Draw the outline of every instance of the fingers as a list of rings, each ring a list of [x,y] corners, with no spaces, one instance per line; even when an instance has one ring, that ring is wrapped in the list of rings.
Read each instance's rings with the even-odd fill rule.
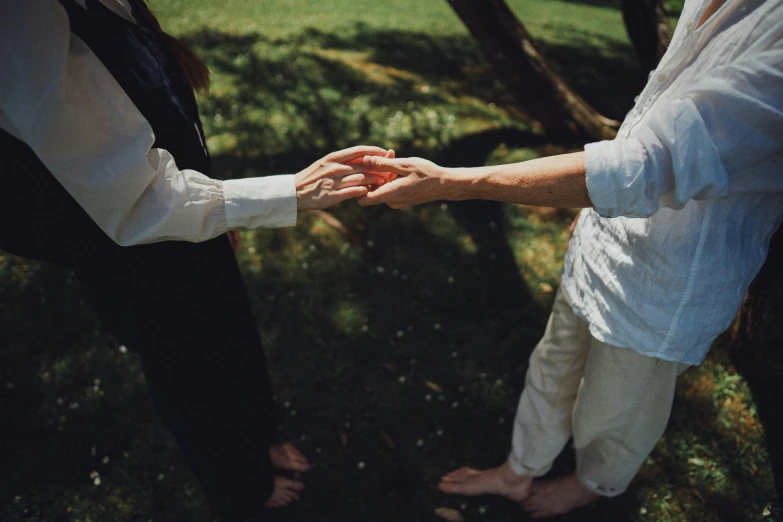
[[[381,204],[387,204],[393,208],[403,208],[402,205],[397,206],[397,200],[401,196],[401,191],[410,186],[409,179],[403,177],[394,181],[390,180],[371,191],[359,201],[360,205],[365,206]]]
[[[409,170],[403,167],[406,160],[402,159],[397,159],[378,156],[371,156],[369,155],[364,157],[363,164],[367,170],[381,172],[391,172],[400,175],[407,175]]]
[[[387,180],[383,177],[378,175],[357,173],[357,174],[348,175],[341,178],[336,184],[336,188],[339,189],[362,185],[383,185]]]
[[[347,163],[362,157],[365,156],[385,156],[388,152],[387,150],[377,147],[360,145],[334,152],[327,155],[326,159],[337,162],[343,163]]]
[[[365,196],[369,193],[369,189],[365,186],[356,186],[339,190],[333,194],[333,205],[350,199],[361,198]]]

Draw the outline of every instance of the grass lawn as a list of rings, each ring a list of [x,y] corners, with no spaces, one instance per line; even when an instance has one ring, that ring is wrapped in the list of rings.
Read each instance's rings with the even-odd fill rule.
[[[272,521],[436,521],[435,508],[454,507],[468,521],[526,521],[524,511],[508,502],[490,498],[459,499],[443,496],[435,487],[440,475],[460,465],[493,466],[505,459],[528,356],[542,332],[559,278],[572,212],[475,202],[434,203],[403,211],[344,204],[331,212],[347,230],[343,234],[316,213],[301,213],[296,229],[244,231],[240,260],[265,344],[278,402],[282,437],[295,442],[315,463],[300,503],[272,515]],[[550,142],[506,92],[445,0],[273,0],[156,0],[151,3],[164,27],[183,39],[207,62],[213,74],[213,89],[199,100],[218,178],[296,172],[326,152],[359,143],[393,147],[402,155],[420,155],[450,165],[479,165],[523,160],[566,150]],[[209,521],[209,513],[199,488],[152,410],[137,359],[106,332],[85,305],[69,271],[0,254],[0,521]],[[669,428],[626,494],[562,518],[575,521],[781,520],[761,426],[746,382],[737,373],[720,343],[702,366],[688,370],[681,378]],[[513,0],[509,2],[555,67],[577,91],[609,117],[622,118],[646,78],[627,41],[617,3],[612,0]],[[552,474],[568,473],[573,467],[573,454],[565,450]]]

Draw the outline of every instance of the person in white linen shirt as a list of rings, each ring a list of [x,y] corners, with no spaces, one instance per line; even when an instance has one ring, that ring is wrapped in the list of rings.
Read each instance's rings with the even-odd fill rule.
[[[544,336],[533,351],[516,417],[512,450],[505,464],[483,472],[464,467],[443,477],[439,486],[443,492],[468,495],[499,494],[520,502],[536,517],[550,516],[624,491],[664,431],[670,412],[676,377],[685,367],[701,363],[714,339],[729,326],[751,282],[766,258],[770,239],[783,219],[783,0],[687,0],[669,48],[613,140],[585,145],[584,151],[508,165],[467,169],[446,169],[420,158],[400,159],[364,158],[367,168],[392,171],[400,177],[359,200],[364,205],[385,203],[396,209],[436,199],[481,199],[560,207],[593,207],[582,211],[566,254],[561,283]],[[533,481],[544,474],[572,435],[577,454],[576,473],[558,480]]]
[[[304,485],[283,475],[285,471],[307,471],[310,463],[293,445],[278,443],[271,387],[258,332],[248,297],[226,233],[237,228],[294,226],[298,210],[324,208],[367,193],[369,185],[383,183],[383,177],[366,171],[360,160],[367,154],[392,155],[379,147],[360,146],[332,153],[296,174],[224,181],[209,178],[210,161],[193,91],[208,84],[208,70],[191,52],[163,31],[142,0],[3,0],[0,4],[0,184],[0,250],[71,267],[95,313],[121,342],[139,355],[147,384],[156,408],[214,508],[229,521],[262,516],[265,507],[279,508],[295,500]]]

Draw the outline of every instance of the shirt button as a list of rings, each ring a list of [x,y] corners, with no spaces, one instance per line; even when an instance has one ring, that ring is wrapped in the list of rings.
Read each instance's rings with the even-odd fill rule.
[[[666,74],[662,73],[659,73],[657,77],[657,81],[660,83],[662,83],[666,81]]]

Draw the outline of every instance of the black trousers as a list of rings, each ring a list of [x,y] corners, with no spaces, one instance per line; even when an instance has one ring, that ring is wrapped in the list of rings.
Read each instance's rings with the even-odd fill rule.
[[[230,520],[263,514],[262,506],[272,491],[273,477],[268,454],[269,445],[276,442],[276,423],[266,362],[245,286],[226,236],[201,243],[167,242],[121,248],[108,238],[41,164],[37,169],[33,153],[8,134],[0,131],[0,150],[8,152],[3,168],[4,190],[0,192],[0,249],[22,256],[71,267],[98,316],[118,340],[141,357],[145,377],[158,414],[174,436],[184,458],[200,482],[213,507]]]
[[[145,377],[158,414],[174,436],[181,451],[215,509],[231,520],[260,515],[273,487],[273,477],[267,449],[278,440],[273,400],[264,354],[245,286],[227,238],[223,236],[203,243],[167,242],[124,248],[112,248],[98,255],[76,256],[73,268],[87,298],[102,321],[124,345],[140,355]]]

